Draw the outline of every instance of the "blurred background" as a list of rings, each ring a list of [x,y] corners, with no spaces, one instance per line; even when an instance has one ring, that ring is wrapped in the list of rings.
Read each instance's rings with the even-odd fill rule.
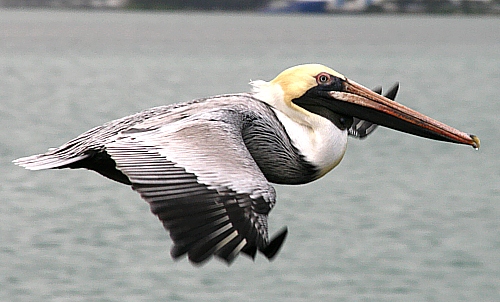
[[[500,136],[500,20],[496,15],[498,1],[342,1],[323,3],[248,1],[34,1],[1,1],[0,21],[0,301],[500,301]],[[145,202],[129,188],[84,170],[27,171],[12,164],[12,159],[46,151],[95,126],[148,108],[218,94],[249,91],[249,80],[270,80],[286,68],[297,64],[318,62],[326,65],[369,88],[381,85],[386,89],[398,80],[401,86],[397,101],[481,139],[481,149],[428,140],[380,128],[365,140],[350,139],[346,156],[338,167],[318,181],[303,186],[277,186],[278,201],[269,218],[271,234],[287,224],[290,235],[273,263],[258,255],[254,262],[242,255],[229,267],[215,259],[198,268],[186,260],[174,261],[170,258],[171,239]],[[442,13],[425,13],[436,9]]]
[[[0,0],[0,6],[9,7],[41,7],[66,8],[113,9],[142,9],[169,10],[176,9],[207,10],[239,10],[252,11],[275,12],[320,13],[344,13],[348,12],[355,13],[379,13],[383,12],[398,13],[435,13],[496,14],[500,13],[500,0],[236,0],[114,0]]]

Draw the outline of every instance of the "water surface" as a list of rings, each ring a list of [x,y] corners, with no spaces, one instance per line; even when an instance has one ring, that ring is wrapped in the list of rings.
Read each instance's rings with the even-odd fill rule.
[[[499,137],[500,19],[452,17],[364,17],[271,15],[142,13],[0,10],[0,181],[0,300],[5,301],[406,301],[500,301],[500,185]],[[26,171],[11,164],[11,160],[58,146],[89,128],[149,107],[223,93],[247,91],[249,79],[271,79],[285,67],[308,62],[320,62],[369,87],[402,83],[398,101],[464,131],[475,133],[483,140],[479,152],[467,147],[426,140],[382,128],[364,141],[352,140],[342,164],[322,179],[305,186],[278,186],[278,202],[269,219],[272,233],[287,224],[291,233],[274,263],[259,257],[254,262],[242,256],[229,267],[215,260],[195,268],[186,259],[175,262],[169,257],[170,239],[145,202],[129,188],[87,171]]]

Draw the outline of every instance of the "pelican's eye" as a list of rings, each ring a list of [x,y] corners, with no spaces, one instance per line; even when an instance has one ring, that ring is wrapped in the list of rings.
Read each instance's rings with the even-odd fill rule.
[[[322,72],[316,76],[316,82],[320,85],[327,85],[331,84],[331,76],[327,73]]]

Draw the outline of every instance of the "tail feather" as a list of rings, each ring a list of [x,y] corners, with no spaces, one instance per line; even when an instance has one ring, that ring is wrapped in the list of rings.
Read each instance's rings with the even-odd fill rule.
[[[17,165],[25,168],[29,170],[39,170],[60,168],[81,160],[89,156],[87,155],[82,155],[71,157],[64,158],[60,157],[55,154],[45,153],[47,154],[42,154],[34,155],[17,159],[12,162]]]

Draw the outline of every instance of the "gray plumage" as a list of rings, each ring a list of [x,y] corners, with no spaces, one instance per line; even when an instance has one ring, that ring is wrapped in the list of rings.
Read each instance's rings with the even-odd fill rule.
[[[236,94],[196,100],[186,103],[157,107],[107,123],[86,132],[58,148],[52,149],[46,153],[19,159],[14,162],[28,169],[35,170],[54,168],[87,168],[120,182],[131,185],[150,204],[152,212],[158,216],[168,230],[175,244],[172,250],[172,257],[177,258],[187,253],[191,261],[199,263],[214,255],[230,263],[240,251],[254,257],[257,249],[272,259],[286,236],[286,229],[280,232],[274,245],[268,238],[267,227],[267,215],[275,204],[276,194],[268,180],[283,183],[305,183],[315,178],[317,172],[302,157],[291,143],[285,131],[270,106],[256,99],[250,94]]]

